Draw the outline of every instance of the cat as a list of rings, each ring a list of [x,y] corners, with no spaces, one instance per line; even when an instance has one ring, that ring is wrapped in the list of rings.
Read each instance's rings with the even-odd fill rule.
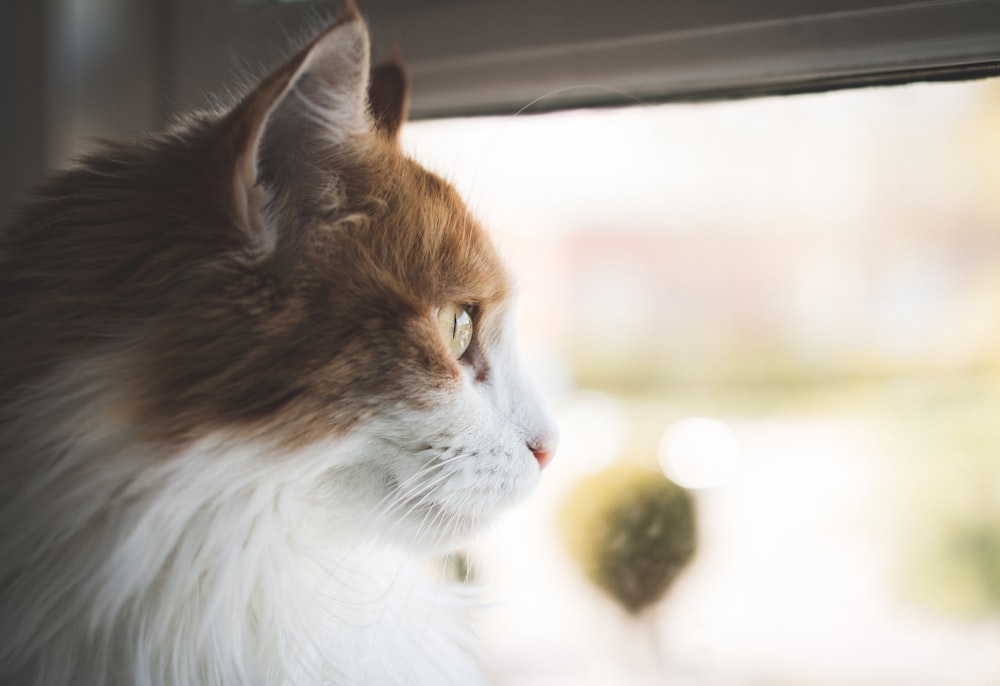
[[[0,684],[59,686],[396,684],[483,684],[469,611],[477,602],[467,586],[442,584],[427,560],[454,548],[532,490],[556,445],[556,429],[519,366],[514,338],[512,281],[489,238],[450,185],[403,155],[397,137],[406,113],[406,78],[392,63],[370,70],[368,27],[354,6],[226,111],[192,114],[162,133],[106,147],[50,179],[0,235]]]

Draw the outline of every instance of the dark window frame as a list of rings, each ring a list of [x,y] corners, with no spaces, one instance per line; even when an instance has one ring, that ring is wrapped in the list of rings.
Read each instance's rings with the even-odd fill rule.
[[[411,118],[465,116],[629,104],[748,97],[931,80],[980,78],[1000,74],[1000,0],[577,0],[357,0],[371,27],[375,58],[399,49],[412,78]],[[98,60],[81,60],[77,52],[92,43],[76,20],[88,9],[83,3],[71,14],[62,0],[10,0],[0,4],[0,44],[5,57],[0,79],[7,100],[0,116],[0,159],[8,161],[0,175],[0,221],[26,188],[40,181],[47,169],[64,164],[96,137],[114,137],[163,125],[178,113],[212,104],[208,94],[226,94],[241,75],[259,74],[341,9],[343,0],[102,0],[94,6],[120,20],[100,23]]]
[[[1000,3],[996,0],[760,0],[756,2],[688,0],[625,0],[613,3],[606,0],[360,0],[372,29],[377,55],[399,48],[413,79],[412,115],[416,118],[508,113],[527,106],[539,110],[650,102],[687,101],[806,92],[927,80],[966,79],[1000,74]],[[333,11],[329,2],[286,3],[267,0],[244,0],[246,32],[259,45],[260,28],[279,22],[298,28],[301,16]]]

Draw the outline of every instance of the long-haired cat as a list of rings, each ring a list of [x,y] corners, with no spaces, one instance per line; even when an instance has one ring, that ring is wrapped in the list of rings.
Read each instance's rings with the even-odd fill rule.
[[[402,73],[391,66],[370,72],[368,31],[354,8],[227,111],[192,116],[164,133],[104,149],[50,180],[0,237],[0,684],[151,685],[480,684],[463,590],[441,584],[424,569],[426,559],[457,544],[531,489],[554,447],[554,430],[517,366],[512,329],[511,283],[488,238],[449,185],[403,155],[396,139],[406,103]]]

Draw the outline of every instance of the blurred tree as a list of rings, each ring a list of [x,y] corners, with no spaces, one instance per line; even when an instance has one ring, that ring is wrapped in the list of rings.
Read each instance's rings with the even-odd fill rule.
[[[634,616],[658,601],[692,558],[696,545],[696,528],[693,504],[689,493],[655,471],[623,463],[619,463],[578,483],[570,493],[561,512],[561,530],[566,545],[588,579]]]

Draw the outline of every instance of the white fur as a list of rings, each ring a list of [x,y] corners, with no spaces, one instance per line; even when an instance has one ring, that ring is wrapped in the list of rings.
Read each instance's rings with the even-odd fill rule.
[[[139,431],[120,420],[129,401],[117,396],[121,351],[109,351],[39,385],[35,394],[0,409],[0,684],[39,686],[312,686],[327,685],[474,686],[484,681],[474,657],[474,638],[466,613],[475,602],[467,587],[441,585],[425,572],[430,554],[447,551],[531,490],[540,472],[528,444],[553,448],[554,430],[519,372],[510,322],[489,354],[490,379],[477,383],[469,371],[458,393],[413,390],[424,411],[402,402],[387,406],[350,434],[291,453],[278,442],[218,431],[177,454],[138,440]],[[369,135],[366,105],[368,39],[363,24],[352,22],[331,30],[317,43],[264,124],[300,134],[311,125],[335,144]],[[249,193],[241,210],[255,231],[265,231],[267,222],[254,216],[265,200],[256,193],[256,169],[242,169],[235,191]],[[257,161],[257,139],[241,165]],[[264,251],[275,244],[275,233],[261,237]]]
[[[516,368],[510,332],[490,358],[495,372],[487,384],[468,379],[461,393],[440,397],[429,412],[392,407],[352,434],[291,454],[263,441],[210,435],[179,456],[133,442],[128,427],[115,426],[105,412],[112,391],[97,392],[100,364],[57,385],[24,407],[20,428],[0,437],[10,462],[42,464],[0,500],[0,683],[46,685],[261,685],[376,684],[473,686],[484,682],[474,657],[475,640],[466,613],[476,603],[468,587],[442,585],[427,571],[427,551],[445,551],[533,488],[539,470],[525,442],[540,437],[553,442],[552,428]]]

